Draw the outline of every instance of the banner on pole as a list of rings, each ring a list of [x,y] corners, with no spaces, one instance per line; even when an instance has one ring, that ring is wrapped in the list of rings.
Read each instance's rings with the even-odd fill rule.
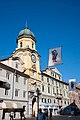
[[[76,90],[76,80],[74,79],[70,79],[69,82],[69,90]]]
[[[62,62],[62,55],[61,51],[62,53],[62,48],[60,47],[57,48],[49,49],[49,55],[48,66],[53,66],[59,64],[63,63]]]

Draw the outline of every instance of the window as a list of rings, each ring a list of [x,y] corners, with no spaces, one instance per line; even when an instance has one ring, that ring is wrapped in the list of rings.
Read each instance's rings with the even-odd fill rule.
[[[45,99],[45,104],[46,102],[46,97]]]
[[[69,94],[67,90],[66,92],[66,96],[69,97]]]
[[[52,84],[54,84],[54,80],[52,80]]]
[[[42,102],[44,102],[44,98],[42,98]]]
[[[9,73],[10,72],[6,71],[6,77],[9,81]]]
[[[59,87],[61,87],[60,81],[59,83]]]
[[[51,99],[48,99],[48,103],[51,103]]]
[[[42,92],[44,92],[44,85],[42,85]]]
[[[65,90],[64,92],[64,97],[65,95]]]
[[[16,74],[16,81],[17,83],[19,79],[19,75]]]
[[[20,47],[22,47],[22,42],[20,42]]]
[[[26,42],[26,47],[29,48],[28,42]]]
[[[25,99],[26,95],[26,91],[23,91],[23,96]]]
[[[66,100],[65,103],[66,105]]]
[[[8,95],[8,90],[5,89],[5,95]]]
[[[55,73],[55,77],[56,79],[56,75]]]
[[[17,88],[15,91],[15,96],[18,96],[19,92],[18,94],[19,90]]]
[[[26,83],[26,78],[24,78],[24,86]]]
[[[49,104],[49,100],[48,98],[48,102]]]
[[[54,87],[53,90],[53,95],[55,91],[54,92]]]
[[[57,96],[58,94],[58,88],[57,90]]]
[[[16,61],[16,68],[18,68],[18,63]]]
[[[60,76],[58,76],[59,78],[60,81]]]
[[[32,43],[32,49],[34,49],[34,43]]]
[[[47,78],[47,82],[49,82],[49,78]]]
[[[56,87],[57,85],[57,80],[56,82]]]
[[[54,72],[53,75],[54,77]]]
[[[51,100],[50,98],[50,102],[51,104]]]
[[[62,94],[62,90],[60,88],[60,94]]]
[[[42,81],[44,81],[44,77],[42,75],[41,79],[42,77]]]
[[[64,88],[64,84],[62,84],[63,89]]]
[[[50,93],[50,87],[48,87],[48,93]]]
[[[53,72],[51,72],[51,75],[53,75]]]

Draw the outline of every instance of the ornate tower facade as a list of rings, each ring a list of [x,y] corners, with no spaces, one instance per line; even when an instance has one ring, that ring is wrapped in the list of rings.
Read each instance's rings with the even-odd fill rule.
[[[38,53],[36,49],[36,40],[34,34],[27,28],[24,29],[20,31],[17,39],[17,43],[18,47],[17,47],[15,52],[13,53],[13,57],[15,57],[15,56],[20,58],[23,62],[22,72],[26,73],[26,74],[30,75],[29,86],[29,90],[31,89],[31,85],[36,82],[36,83],[39,88],[41,83],[40,76],[40,55]]]

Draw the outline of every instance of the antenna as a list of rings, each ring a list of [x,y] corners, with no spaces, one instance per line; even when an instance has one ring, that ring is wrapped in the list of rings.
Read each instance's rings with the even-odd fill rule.
[[[27,28],[27,21],[26,19],[25,27]]]

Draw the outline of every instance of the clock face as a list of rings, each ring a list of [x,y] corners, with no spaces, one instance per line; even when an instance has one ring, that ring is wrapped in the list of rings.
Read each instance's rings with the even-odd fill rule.
[[[36,58],[34,54],[32,54],[31,57],[32,62],[36,63],[34,62],[36,62]]]

